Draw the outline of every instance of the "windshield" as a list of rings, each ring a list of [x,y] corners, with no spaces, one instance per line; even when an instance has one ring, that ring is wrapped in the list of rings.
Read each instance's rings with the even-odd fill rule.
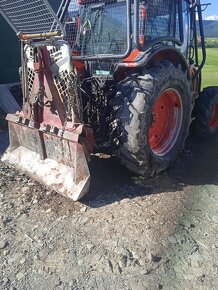
[[[142,33],[145,37],[145,41],[153,40],[165,36],[175,36],[175,23],[176,5],[177,1],[173,0],[158,0],[154,1],[150,0],[141,1],[140,0],[141,6],[140,4],[141,13],[140,11],[141,18],[139,30],[141,35]]]
[[[94,5],[81,6],[80,17],[80,23],[79,34],[77,40],[77,46],[79,46],[81,54],[82,55],[90,56],[100,54],[106,55],[107,54],[113,54],[117,55],[126,53],[127,47],[127,15],[126,2],[117,2],[112,4],[102,3],[97,5],[93,4]]]

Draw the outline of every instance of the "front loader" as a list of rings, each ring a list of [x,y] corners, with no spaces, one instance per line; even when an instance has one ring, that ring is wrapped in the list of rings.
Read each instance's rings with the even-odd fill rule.
[[[168,167],[176,158],[183,147],[190,125],[193,105],[200,92],[201,73],[206,57],[202,19],[202,6],[199,1],[164,0],[94,0],[62,1],[56,16],[46,0],[17,1],[0,0],[0,12],[15,31],[21,42],[22,53],[22,63],[21,76],[23,91],[23,111],[7,115],[10,135],[10,146],[3,159],[49,187],[75,200],[80,198],[88,191],[90,178],[87,162],[92,150],[114,154],[131,171],[144,176],[152,175]],[[203,59],[200,63],[198,59],[197,26],[199,26]]]

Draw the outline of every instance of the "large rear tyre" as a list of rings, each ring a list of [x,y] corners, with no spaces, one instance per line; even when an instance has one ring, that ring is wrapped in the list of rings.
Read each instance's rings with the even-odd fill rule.
[[[122,163],[130,170],[140,175],[148,176],[166,169],[177,157],[182,148],[188,132],[192,105],[192,101],[191,84],[187,77],[187,72],[182,71],[180,67],[176,67],[171,63],[167,61],[157,64],[148,70],[144,71],[143,75],[134,74],[129,76],[118,85],[118,91],[114,100],[113,109],[116,137],[114,138],[118,146],[115,153]]]
[[[217,133],[218,133],[218,87],[206,87],[201,93],[199,97],[196,101],[195,108],[194,106],[193,114],[194,120],[192,126],[193,129],[195,134],[200,138],[204,140],[205,140],[213,136]]]

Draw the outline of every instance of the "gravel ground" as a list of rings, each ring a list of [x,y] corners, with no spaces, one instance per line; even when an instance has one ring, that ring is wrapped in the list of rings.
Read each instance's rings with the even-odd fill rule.
[[[189,139],[185,151],[170,169],[152,179],[145,179],[134,176],[121,166],[111,157],[100,155],[92,156],[92,161],[90,165],[92,180],[90,191],[84,199],[76,203],[54,192],[49,191],[23,174],[0,162],[0,289],[20,290],[77,289],[110,289],[149,290],[158,289],[175,290],[179,289],[196,290],[206,289],[211,290],[218,289],[218,254],[217,231],[218,217],[217,213],[218,193],[218,137],[207,143],[202,143]],[[0,133],[0,152],[4,151],[7,145],[7,133]]]

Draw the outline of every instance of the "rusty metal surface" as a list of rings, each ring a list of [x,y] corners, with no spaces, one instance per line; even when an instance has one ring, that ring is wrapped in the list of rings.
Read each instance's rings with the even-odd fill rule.
[[[78,142],[79,138],[79,135],[81,135],[84,129],[85,132],[89,131],[89,135],[92,135],[92,130],[89,129],[91,128],[84,128],[83,124],[78,124],[70,129],[64,130],[54,126],[50,124],[40,123],[42,124],[35,123],[24,117],[23,116],[22,111],[21,113],[15,114],[9,114],[6,116],[6,120],[10,122],[11,122],[11,126],[13,126],[12,123],[23,125],[27,126],[32,129],[38,129],[43,132],[61,137],[61,138],[76,142]]]
[[[9,120],[9,131],[10,145],[9,149],[3,156],[2,160],[23,171],[49,188],[69,197],[76,201],[83,196],[89,190],[90,175],[83,147],[78,141],[79,135],[82,129],[80,125],[78,128],[78,132],[68,132],[68,137],[75,137],[71,139],[62,138],[57,135],[44,132],[39,129],[28,126],[28,122],[20,117],[10,115],[6,118]]]

